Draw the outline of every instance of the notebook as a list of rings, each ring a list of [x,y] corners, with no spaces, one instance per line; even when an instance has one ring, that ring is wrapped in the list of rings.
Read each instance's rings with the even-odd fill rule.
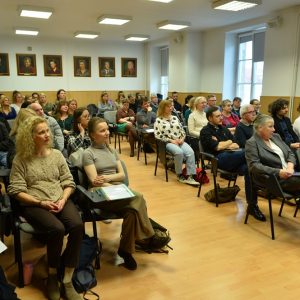
[[[113,200],[111,201],[125,199],[134,197],[135,196],[128,187],[124,184],[120,184],[118,185],[113,185],[105,187],[102,187],[95,190],[95,193],[99,195],[100,197],[101,198],[105,200]]]

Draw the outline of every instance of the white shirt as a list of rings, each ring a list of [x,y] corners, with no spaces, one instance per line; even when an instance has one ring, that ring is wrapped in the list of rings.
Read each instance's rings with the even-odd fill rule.
[[[282,163],[282,168],[285,169],[287,168],[287,163],[284,156],[283,152],[275,143],[270,140],[269,139],[270,145],[271,147],[274,152],[279,156]]]

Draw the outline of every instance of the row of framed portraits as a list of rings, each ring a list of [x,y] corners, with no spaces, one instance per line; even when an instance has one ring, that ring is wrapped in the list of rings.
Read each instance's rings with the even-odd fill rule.
[[[17,68],[17,74],[20,76],[37,76],[36,54],[16,54]],[[44,76],[63,76],[63,72],[62,55],[43,55],[44,69]],[[91,77],[91,57],[81,56],[73,56],[74,74],[75,77]],[[115,62],[115,57],[98,57],[99,71],[99,77],[116,77]],[[137,58],[121,58],[121,77],[137,77]],[[9,63],[9,57],[7,53],[0,53],[0,76],[10,76]]]

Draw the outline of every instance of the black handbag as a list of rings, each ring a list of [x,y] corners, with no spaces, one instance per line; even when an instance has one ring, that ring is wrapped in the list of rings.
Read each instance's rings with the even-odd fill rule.
[[[217,186],[218,200],[218,203],[223,203],[230,202],[235,200],[236,196],[240,190],[239,186],[235,185],[231,187],[220,187],[218,183]],[[216,203],[216,200],[215,189],[212,189],[205,193],[204,196],[207,201],[210,202]]]

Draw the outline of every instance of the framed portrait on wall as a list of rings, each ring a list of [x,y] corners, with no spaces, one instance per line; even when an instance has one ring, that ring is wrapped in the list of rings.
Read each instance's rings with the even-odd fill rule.
[[[34,54],[16,54],[17,66],[17,74],[20,76],[35,76],[37,75],[36,60],[36,55]]]
[[[113,57],[99,57],[99,76],[102,77],[115,77],[115,58]]]
[[[62,56],[60,55],[43,55],[44,65],[44,75],[47,76],[63,76],[62,61]]]
[[[137,77],[137,58],[121,58],[122,78],[123,77]]]
[[[77,77],[91,77],[91,57],[75,56],[73,57],[74,61],[74,76]]]
[[[10,75],[9,68],[9,61],[8,54],[6,53],[0,53],[0,76],[8,76]]]

